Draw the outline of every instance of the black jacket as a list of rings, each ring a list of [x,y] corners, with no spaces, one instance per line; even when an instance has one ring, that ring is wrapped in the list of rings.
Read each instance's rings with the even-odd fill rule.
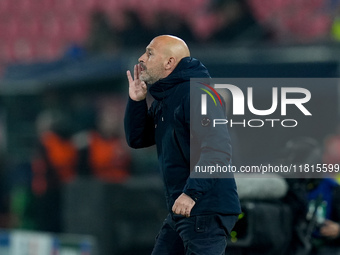
[[[190,78],[209,78],[209,73],[201,62],[193,58],[188,57],[181,60],[173,72],[167,77],[158,81],[149,88],[149,92],[156,99],[148,110],[146,100],[136,102],[129,99],[125,115],[125,131],[128,144],[134,148],[142,148],[156,144],[160,168],[165,186],[167,203],[170,214],[174,202],[181,193],[185,193],[194,199],[196,203],[192,210],[190,215],[197,215],[213,213],[235,215],[241,212],[234,178],[190,178],[190,153],[197,154],[192,151],[199,151],[200,156],[191,163],[202,165],[230,164],[231,153],[230,138],[226,127],[221,127],[222,132],[217,133],[212,127],[212,122],[207,126],[203,126],[200,121],[190,121],[190,95],[190,89],[202,94],[202,90],[190,87]],[[226,118],[222,110],[216,113],[218,118]],[[199,98],[193,107],[200,111]],[[216,149],[210,149],[212,143]],[[208,115],[209,119],[213,117]]]

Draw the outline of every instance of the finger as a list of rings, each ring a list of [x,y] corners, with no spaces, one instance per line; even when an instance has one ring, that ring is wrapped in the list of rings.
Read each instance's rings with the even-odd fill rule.
[[[137,80],[138,78],[138,76],[137,65],[134,65],[134,80]]]
[[[188,209],[185,209],[184,214],[185,217],[189,217],[190,213],[189,213]]]
[[[176,209],[177,207],[175,203],[172,208],[172,212],[175,213],[176,211]]]
[[[177,208],[173,213],[177,215],[180,215],[181,214],[179,210]]]
[[[128,69],[127,72],[126,72],[129,83],[129,84],[133,83],[133,79],[132,78],[131,73]]]
[[[183,209],[179,208],[176,209],[178,210],[176,210],[178,215],[183,215],[184,216],[185,215],[185,211]]]
[[[147,90],[147,86],[145,82],[142,82],[141,86],[142,86],[143,91],[146,92]]]
[[[137,66],[138,74],[138,78],[141,72],[141,64],[138,64]]]
[[[182,213],[181,207],[179,206],[178,206],[176,208],[175,206],[174,212],[173,210],[174,214],[180,215],[184,215]]]
[[[181,208],[179,214],[185,216],[186,216],[186,209],[185,208]]]

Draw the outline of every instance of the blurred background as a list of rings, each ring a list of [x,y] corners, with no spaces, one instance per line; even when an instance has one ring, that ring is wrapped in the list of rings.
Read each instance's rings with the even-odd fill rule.
[[[125,104],[128,97],[126,70],[131,70],[153,37],[163,34],[172,34],[180,37],[186,41],[193,57],[200,59],[208,68],[212,77],[253,78],[336,78],[330,83],[311,84],[312,99],[307,106],[316,118],[302,121],[297,129],[272,128],[254,129],[238,127],[231,129],[234,152],[234,165],[254,165],[267,162],[340,164],[339,102],[340,48],[340,0],[143,0],[0,0],[0,255],[99,254],[150,254],[157,233],[166,214],[162,183],[159,176],[155,147],[135,151],[128,148],[124,138],[123,123]],[[279,182],[283,190],[280,194],[256,197],[240,190],[244,213],[231,236],[230,254],[338,254],[340,211],[339,206],[338,176],[332,175],[323,187],[324,180],[300,180]],[[260,86],[256,96],[258,108],[268,109],[271,92]],[[319,230],[330,220],[338,231],[331,237],[323,238]],[[325,211],[316,223],[316,211]],[[334,250],[321,253],[324,246]]]

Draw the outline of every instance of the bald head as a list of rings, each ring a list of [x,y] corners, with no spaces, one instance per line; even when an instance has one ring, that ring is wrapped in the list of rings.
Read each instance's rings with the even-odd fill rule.
[[[168,76],[176,67],[181,60],[186,57],[190,57],[190,52],[185,42],[181,39],[175,36],[167,35],[162,35],[154,38],[146,48],[146,52],[139,58],[141,69],[141,73],[140,78],[147,83],[151,84],[159,80]]]
[[[158,45],[163,52],[167,57],[175,57],[178,62],[183,58],[185,57],[189,57],[190,56],[190,52],[188,47],[186,43],[181,39],[175,36],[167,35],[163,35],[156,37],[151,41]]]

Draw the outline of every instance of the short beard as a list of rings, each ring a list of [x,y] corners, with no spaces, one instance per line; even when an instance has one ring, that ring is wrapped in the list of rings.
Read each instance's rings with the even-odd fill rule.
[[[148,70],[145,70],[143,74],[140,75],[140,80],[144,81],[146,84],[151,85],[155,83],[161,79],[161,74],[160,76],[161,70],[155,70],[154,68],[152,72],[151,70],[151,74]],[[161,69],[161,66],[158,68]]]
[[[148,74],[146,72],[145,74],[140,76],[140,80],[144,81],[146,84],[151,85],[158,81],[159,79],[158,77],[158,79],[154,77],[152,77]]]

